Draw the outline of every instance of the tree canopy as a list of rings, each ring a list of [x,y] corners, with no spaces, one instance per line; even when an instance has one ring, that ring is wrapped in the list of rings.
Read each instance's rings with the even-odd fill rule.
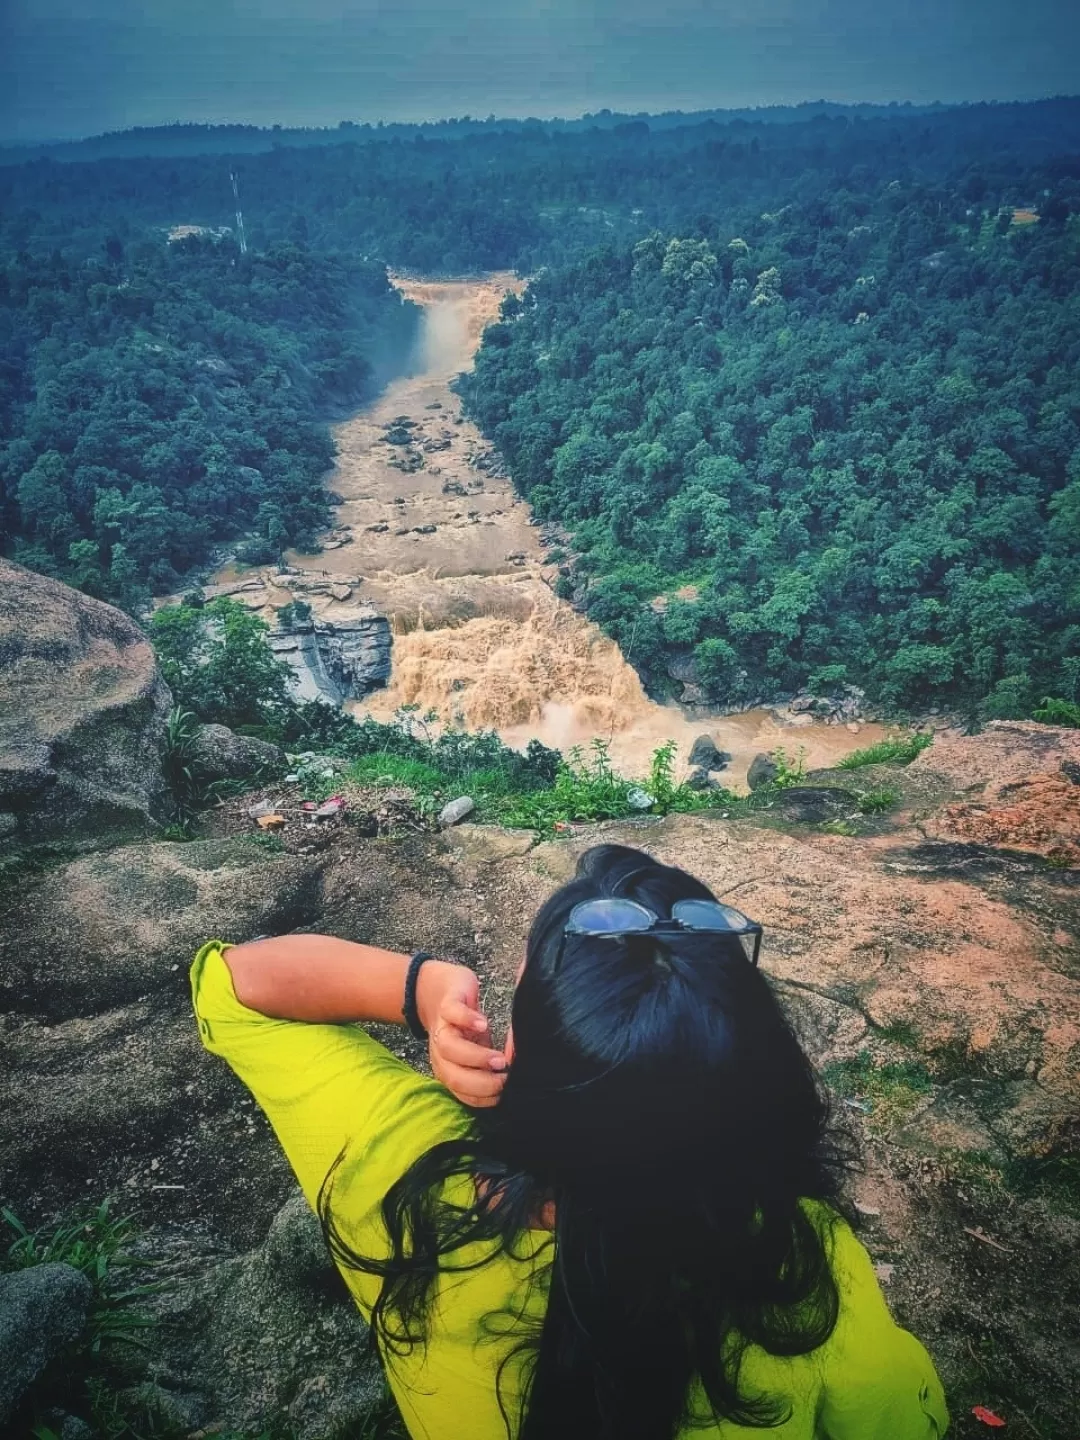
[[[858,682],[892,705],[910,706],[947,696],[999,714],[1024,713],[1046,692],[1075,694],[1080,680],[1080,221],[1077,182],[1033,224],[1018,224],[972,202],[975,180],[930,186],[867,175],[857,191],[848,178],[768,212],[613,246],[539,275],[486,334],[475,372],[460,383],[469,409],[506,454],[517,485],[542,518],[558,520],[572,531],[589,612],[620,641],[658,690],[664,688],[673,660],[693,658],[698,679],[715,700],[730,703],[810,684]]]

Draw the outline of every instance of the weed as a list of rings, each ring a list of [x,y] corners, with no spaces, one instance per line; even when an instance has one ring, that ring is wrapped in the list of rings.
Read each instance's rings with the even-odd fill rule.
[[[933,734],[919,732],[905,736],[892,736],[863,749],[857,750],[838,761],[838,768],[850,770],[881,763],[909,764],[933,743]]]
[[[171,812],[168,839],[190,838],[192,826],[199,812],[226,792],[221,782],[212,781],[198,757],[196,741],[202,722],[192,713],[177,706],[170,711],[162,744],[162,767],[171,802]]]
[[[737,799],[725,790],[696,791],[674,779],[675,742],[668,742],[653,753],[648,780],[639,785],[614,771],[606,742],[593,740],[588,754],[576,747],[562,765],[551,787],[522,794],[514,793],[488,798],[485,808],[489,814],[507,827],[532,829],[543,836],[553,833],[560,824],[619,818],[645,813],[656,815],[693,812],[735,805]]]
[[[1045,858],[1045,863],[1047,868],[1054,871],[1066,870],[1072,868],[1075,862],[1073,858],[1065,849],[1061,848],[1050,851]]]
[[[1039,1196],[1059,1208],[1075,1213],[1080,1212],[1080,1154],[1059,1151],[1043,1156],[1025,1156],[1011,1158],[1004,1167],[1004,1184],[1016,1194]]]
[[[783,789],[801,785],[806,777],[806,751],[804,747],[800,747],[795,757],[789,757],[783,748],[778,748],[772,752],[771,757],[778,771],[770,784],[775,789]]]
[[[856,828],[849,820],[835,819],[821,823],[819,827],[822,833],[832,834],[850,837],[857,833]]]
[[[888,787],[882,787],[864,792],[860,795],[858,804],[861,812],[866,815],[883,813],[894,807],[901,798],[900,792],[894,788]]]
[[[272,854],[282,853],[285,848],[284,842],[281,836],[267,831],[258,831],[247,837],[250,842],[265,852]]]
[[[423,794],[442,794],[451,783],[451,777],[434,766],[421,760],[389,754],[370,754],[362,757],[353,763],[347,772],[348,779],[363,785],[381,785],[406,787]]]
[[[842,1097],[860,1101],[866,1106],[875,1126],[888,1127],[905,1119],[923,1097],[933,1091],[933,1079],[926,1067],[916,1060],[878,1064],[868,1050],[862,1050],[855,1058],[834,1063],[825,1068],[824,1076],[829,1086]]]

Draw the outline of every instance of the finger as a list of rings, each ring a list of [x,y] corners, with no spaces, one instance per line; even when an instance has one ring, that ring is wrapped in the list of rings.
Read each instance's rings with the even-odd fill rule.
[[[436,1072],[438,1078],[456,1094],[464,1094],[478,1096],[489,1096],[499,1094],[506,1080],[506,1072],[497,1072],[461,1066],[448,1062],[439,1065]]]
[[[434,1042],[438,1056],[446,1063],[460,1066],[466,1069],[501,1071],[507,1069],[507,1060],[503,1052],[479,1044],[471,1038],[465,1037],[451,1027],[439,1031]]]
[[[446,997],[439,1008],[440,1021],[465,1033],[481,1034],[487,1031],[488,1022],[485,1016],[473,1005],[467,1004],[453,997]]]
[[[490,1105],[496,1103],[501,1094],[505,1081],[505,1075],[487,1074],[474,1070],[466,1070],[451,1066],[447,1066],[441,1078],[444,1085],[462,1102],[474,1106]]]

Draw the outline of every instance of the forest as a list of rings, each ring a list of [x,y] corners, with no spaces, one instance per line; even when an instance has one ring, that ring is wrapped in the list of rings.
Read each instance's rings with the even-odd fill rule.
[[[169,591],[220,542],[242,536],[241,558],[272,561],[286,544],[312,544],[331,514],[322,482],[334,455],[324,413],[361,402],[375,392],[381,379],[404,364],[414,338],[416,313],[389,284],[384,266],[347,256],[319,255],[286,243],[249,256],[196,234],[174,244],[141,242],[128,249],[111,233],[91,263],[57,253],[12,255],[0,273],[0,527],[14,559],[137,613],[153,593]]]
[[[152,132],[95,160],[0,155],[0,548],[138,613],[152,594],[173,590],[224,541],[243,541],[242,557],[273,560],[287,543],[311,544],[328,517],[329,416],[364,400],[407,359],[417,318],[388,282],[386,265],[443,276],[511,266],[532,279],[523,301],[508,302],[461,394],[540,516],[566,527],[566,592],[578,594],[660,694],[691,672],[717,704],[771,696],[801,684],[858,683],[895,708],[949,700],[996,714],[1027,713],[1048,692],[1075,702],[1080,681],[1080,100],[946,107],[811,107],[811,113],[593,118],[596,123],[490,122],[237,135],[235,158],[221,152],[228,135]],[[230,170],[238,175],[248,252],[237,244]],[[205,229],[170,242],[175,226]]]
[[[567,526],[589,613],[616,637],[658,690],[687,657],[712,701],[732,705],[794,689],[856,683],[895,707],[912,707],[945,697],[994,715],[1026,714],[1049,690],[1075,699],[1080,677],[1080,245],[1080,191],[1075,180],[1042,202],[1039,220],[986,210],[984,180],[974,173],[957,186],[878,181],[855,192],[846,181],[771,213],[613,247],[537,277],[521,302],[509,296],[462,391],[470,410],[506,454],[516,482],[539,516]]]

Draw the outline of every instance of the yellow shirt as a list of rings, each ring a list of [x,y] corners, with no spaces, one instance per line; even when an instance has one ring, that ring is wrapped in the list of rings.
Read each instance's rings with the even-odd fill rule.
[[[351,1247],[380,1259],[389,1253],[379,1207],[388,1187],[436,1142],[463,1134],[469,1115],[439,1082],[423,1077],[355,1026],[323,1025],[272,1019],[244,1007],[236,997],[220,942],[210,942],[196,956],[191,973],[193,1000],[203,1045],[226,1060],[265,1112],[310,1204],[314,1206],[325,1177],[343,1149],[347,1152],[333,1188],[333,1214]],[[764,1432],[726,1422],[686,1434],[713,1440],[768,1436],[775,1440],[937,1440],[949,1423],[940,1383],[923,1345],[892,1321],[866,1252],[845,1223],[807,1201],[831,1238],[831,1260],[842,1304],[831,1339],[811,1354],[784,1359],[752,1346],[745,1354],[739,1381],[745,1393],[766,1393],[791,1403],[790,1419]],[[532,1230],[523,1235],[515,1257],[497,1253],[478,1270],[444,1274],[437,1283],[428,1345],[387,1363],[387,1377],[413,1440],[506,1440],[494,1382],[501,1358],[514,1344],[483,1323],[495,1311],[541,1317],[546,1300],[543,1282],[530,1283],[550,1258],[551,1234]],[[346,1283],[366,1319],[381,1285],[377,1278],[342,1270]],[[504,1373],[503,1396],[511,1415],[517,1414],[519,1372],[511,1362]],[[470,1203],[467,1179],[446,1190],[447,1199]],[[492,1247],[474,1246],[461,1260],[481,1259]]]

